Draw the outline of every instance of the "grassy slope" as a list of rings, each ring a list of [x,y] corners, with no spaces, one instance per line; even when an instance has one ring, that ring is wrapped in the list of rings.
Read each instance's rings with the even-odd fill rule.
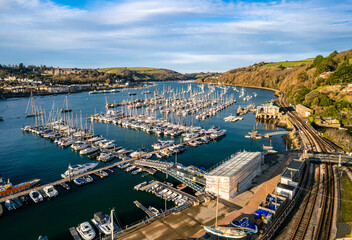
[[[303,64],[311,64],[313,62],[314,58],[310,58],[308,59],[297,61],[293,61],[277,62],[270,63],[263,65],[266,67],[282,66],[285,67],[294,67],[299,66]]]
[[[352,197],[352,185],[350,180],[348,176],[344,173],[341,179],[341,207],[340,211],[339,222],[352,222],[352,205],[351,201]]]

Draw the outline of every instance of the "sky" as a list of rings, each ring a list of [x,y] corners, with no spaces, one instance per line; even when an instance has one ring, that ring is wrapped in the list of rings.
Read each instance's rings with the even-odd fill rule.
[[[234,68],[247,66],[263,61],[267,62],[306,59],[320,54],[325,56],[335,50],[340,51],[352,49],[352,0],[338,1],[319,0],[307,1],[276,1],[186,0],[37,0],[0,0],[0,64],[44,65],[58,67],[96,68],[111,67],[151,67],[172,69],[182,73],[201,72],[223,72]]]

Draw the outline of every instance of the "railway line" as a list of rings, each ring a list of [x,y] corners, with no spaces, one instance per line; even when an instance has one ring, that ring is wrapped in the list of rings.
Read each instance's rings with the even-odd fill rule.
[[[316,240],[326,239],[326,240],[330,239],[332,225],[333,221],[334,203],[335,189],[334,185],[335,181],[334,177],[334,173],[332,164],[325,164],[325,173],[323,197],[322,207],[321,212],[321,216],[318,224],[317,231],[315,237]]]
[[[286,109],[288,116],[290,120],[294,126],[295,130],[300,133],[299,134],[301,138],[302,147],[309,152],[330,153],[335,152],[336,148],[329,143],[329,142],[324,139],[320,137],[319,133],[311,126],[307,124],[299,117],[298,116],[296,112],[289,109],[289,106],[286,101],[286,97],[285,93],[281,92],[281,95],[279,99],[280,106]]]
[[[320,178],[320,167],[317,168],[319,169],[318,176],[315,182],[315,176],[312,176],[310,184],[309,192],[308,193],[305,200],[303,209],[299,217],[298,223],[297,224],[291,237],[291,240],[300,240],[305,238],[310,221],[312,216],[318,193],[319,184]],[[315,165],[313,165],[313,170],[315,173]]]

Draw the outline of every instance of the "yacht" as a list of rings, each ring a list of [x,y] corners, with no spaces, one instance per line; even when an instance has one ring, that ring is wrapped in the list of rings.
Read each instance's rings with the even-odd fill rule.
[[[170,140],[165,141],[157,140],[159,141],[151,146],[156,150],[162,149],[174,145],[174,141]]]
[[[75,176],[93,169],[94,168],[99,164],[97,163],[88,163],[84,164],[78,164],[73,166],[69,165],[68,170],[63,174],[61,174],[62,178],[66,178]]]
[[[246,236],[246,232],[244,230],[233,227],[221,226],[204,226],[204,229],[208,232],[220,237],[228,238],[232,239],[236,239],[243,238]]]
[[[113,157],[111,153],[100,153],[100,154],[97,158],[98,162],[99,161],[107,162],[113,160],[114,156]]]
[[[219,130],[210,134],[210,137],[214,139],[219,138],[225,135],[226,134],[226,130],[224,129],[220,130]]]
[[[90,148],[86,148],[79,151],[80,155],[90,154],[98,151],[99,149],[100,148],[92,147],[88,147]]]
[[[81,141],[76,141],[78,142],[73,143],[71,146],[72,149],[76,151],[84,149],[89,147],[90,146],[86,143]]]
[[[77,231],[84,240],[93,240],[95,238],[96,234],[93,228],[90,224],[89,222],[84,222],[82,223],[76,227],[76,229]]]
[[[119,232],[120,230],[120,229],[110,216],[102,212],[98,212],[94,214],[94,218],[91,220],[96,227],[102,232],[107,235],[111,235],[114,232]]]
[[[40,193],[39,191],[31,191],[29,194],[30,198],[32,199],[34,203],[39,203],[37,202],[43,201],[43,197]]]
[[[53,187],[55,186],[50,185],[45,187],[44,186],[43,190],[47,197],[52,198],[52,197],[56,197],[58,195],[58,191]]]

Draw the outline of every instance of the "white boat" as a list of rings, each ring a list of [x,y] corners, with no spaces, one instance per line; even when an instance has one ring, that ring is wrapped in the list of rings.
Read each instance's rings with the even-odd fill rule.
[[[43,201],[43,197],[40,193],[39,191],[31,191],[29,194],[30,198],[32,199],[34,203],[39,203],[37,202]]]
[[[94,230],[90,224],[89,222],[84,222],[80,224],[76,227],[76,229],[77,231],[84,240],[93,240],[95,238],[96,234]]]
[[[55,186],[50,185],[45,187],[44,186],[43,190],[47,197],[51,198],[54,197],[58,195],[58,191],[53,187]]]
[[[226,130],[224,129],[220,130],[219,130],[210,134],[210,137],[214,139],[219,138],[225,135],[226,134]]]
[[[237,239],[244,238],[247,234],[243,229],[235,228],[237,227],[219,226],[204,226],[204,229],[208,232],[220,237],[228,238],[233,239]]]
[[[97,163],[88,163],[84,164],[78,164],[73,166],[69,165],[68,170],[63,174],[60,175],[64,178],[73,177],[80,174],[88,171],[93,169],[94,168],[99,164]]]
[[[97,158],[98,162],[99,161],[107,162],[110,161],[115,157],[110,153],[100,153],[100,154]]]
[[[149,206],[148,210],[153,213],[154,216],[158,216],[160,214],[159,210],[156,209],[156,208]]]
[[[159,140],[158,142],[152,145],[152,147],[156,150],[162,149],[174,145],[174,141],[170,140],[163,141]]]
[[[90,148],[86,148],[82,150],[80,150],[80,155],[90,154],[98,151],[99,149],[100,148],[92,147],[88,147]]]
[[[107,235],[111,235],[115,232],[120,232],[121,230],[113,220],[110,216],[102,212],[98,212],[94,214],[94,218],[91,220],[96,227],[103,233]],[[111,215],[113,215],[112,213]]]
[[[90,146],[86,143],[81,141],[76,141],[78,142],[73,143],[71,146],[72,149],[76,151],[84,149]]]

